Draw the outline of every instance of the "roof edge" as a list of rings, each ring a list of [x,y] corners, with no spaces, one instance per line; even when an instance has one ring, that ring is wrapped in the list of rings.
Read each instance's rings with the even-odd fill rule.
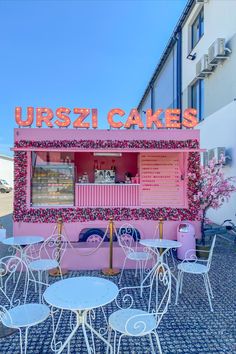
[[[10,156],[0,154],[0,159],[2,159],[12,161],[14,160],[14,158]]]
[[[155,69],[150,81],[149,82],[139,103],[137,107],[139,111],[148,94],[156,78],[160,72],[166,60],[166,59],[177,40],[177,35],[180,31],[181,30],[183,25],[187,19],[190,13],[196,2],[195,0],[189,0],[186,5],[179,19],[165,48]]]

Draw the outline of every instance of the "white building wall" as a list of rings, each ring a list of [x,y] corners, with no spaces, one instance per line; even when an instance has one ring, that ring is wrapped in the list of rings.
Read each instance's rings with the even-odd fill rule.
[[[177,86],[176,79],[176,66],[177,58],[176,60],[177,45],[175,45],[169,55],[161,71],[155,81],[154,86],[154,110],[157,110],[159,108],[163,109],[172,108],[176,108],[176,84]]]
[[[210,0],[204,4],[204,34],[192,51],[190,50],[191,24],[193,23],[197,13],[201,10],[202,5],[198,4],[195,5],[190,15],[184,25],[182,31],[182,88],[184,92],[188,86],[196,77],[196,63],[203,55],[208,53],[208,49],[215,40],[217,38],[225,38],[227,42],[233,37],[236,32],[236,1],[228,0],[220,1],[222,0]],[[193,54],[196,53],[196,59],[192,61],[186,58],[189,53]]]
[[[151,88],[149,91],[142,105],[139,110],[141,114],[143,121],[147,120],[146,119],[146,113],[145,115],[146,110],[152,108],[154,113],[157,109],[161,109],[165,110],[169,108],[176,108],[177,102],[177,96],[176,92],[177,84],[177,57],[176,59],[177,53],[177,44],[175,44],[172,49],[163,67],[156,78],[153,84],[153,108],[151,102]],[[164,111],[160,117],[164,120]]]
[[[222,146],[226,148],[226,152],[232,150],[232,161],[227,160],[226,158],[227,164],[223,169],[223,171],[226,177],[236,176],[236,100],[227,105],[223,107],[219,110],[209,116],[199,124],[201,144],[203,148],[209,149]],[[208,217],[215,222],[219,224],[226,219],[232,219],[236,224],[236,193],[233,193],[231,197],[229,202],[224,204],[222,207],[216,210],[211,209],[208,213]]]
[[[3,156],[0,155],[0,179],[4,179],[8,182],[11,187],[13,187],[14,176],[14,172],[13,160],[11,157]]]
[[[236,1],[228,0],[221,1],[217,0],[210,0],[204,4],[204,34],[198,43],[192,51],[190,49],[190,35],[191,25],[202,5],[196,4],[184,25],[182,33],[182,89],[183,109],[189,107],[189,91],[188,87],[192,84],[196,77],[196,64],[204,54],[208,54],[208,49],[213,42],[218,38],[225,38],[227,45],[232,51],[228,59],[217,66],[212,74],[204,80],[204,120],[199,123],[198,127],[201,131],[201,147],[208,149],[222,146],[232,150],[232,164],[224,167],[225,176],[236,176],[236,76]],[[232,218],[236,223],[236,193],[232,195],[229,203],[225,203],[221,208],[215,211],[211,209],[208,214],[210,219],[217,223],[221,223],[225,218]],[[192,61],[186,58],[189,53],[193,54],[196,53],[196,59]]]

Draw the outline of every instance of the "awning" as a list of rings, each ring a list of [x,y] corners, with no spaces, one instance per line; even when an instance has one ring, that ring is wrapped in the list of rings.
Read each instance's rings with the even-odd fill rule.
[[[157,152],[201,152],[208,151],[205,149],[198,148],[194,148],[192,149],[188,148],[180,149],[182,148],[168,149],[140,149],[136,148],[124,149],[104,149],[76,148],[43,148],[23,147],[18,147],[16,148],[11,148],[12,151],[35,151],[33,152],[41,151],[45,151],[66,152],[64,151],[73,152],[124,152],[122,153],[127,152],[131,153],[140,152],[150,153]]]

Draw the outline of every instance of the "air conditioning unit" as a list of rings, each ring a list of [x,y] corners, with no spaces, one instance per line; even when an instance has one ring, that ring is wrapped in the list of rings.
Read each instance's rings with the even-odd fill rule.
[[[217,65],[217,64],[219,61],[227,58],[225,44],[225,39],[223,38],[217,38],[211,46],[209,47],[208,52],[208,63],[211,65]],[[229,51],[228,48],[227,51]]]
[[[202,3],[200,4],[206,3],[210,0],[195,0],[197,4],[198,3]]]
[[[199,78],[204,77],[212,73],[212,67],[209,65],[208,60],[208,55],[203,55],[199,61],[197,62],[196,67],[196,76]]]
[[[217,164],[221,159],[223,156],[225,160],[225,147],[217,147],[209,150],[208,151],[208,162],[212,160],[214,158],[216,161]]]

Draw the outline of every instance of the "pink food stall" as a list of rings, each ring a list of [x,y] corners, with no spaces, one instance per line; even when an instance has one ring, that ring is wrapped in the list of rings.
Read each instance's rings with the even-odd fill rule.
[[[195,228],[197,237],[199,233],[199,206],[194,200],[194,195],[197,191],[194,178],[198,178],[200,163],[199,131],[184,129],[163,129],[91,130],[36,128],[17,128],[14,132],[14,167],[15,171],[14,200],[14,236],[27,235],[40,235],[47,237],[52,233],[59,217],[62,218],[66,233],[74,248],[68,251],[65,258],[66,267],[70,269],[100,269],[108,265],[108,241],[104,243],[94,254],[88,252],[95,244],[89,241],[94,235],[101,238],[111,216],[117,229],[127,221],[136,228],[141,238],[153,238],[160,217],[164,220],[164,238],[176,240],[178,223],[184,220],[190,222]],[[120,267],[123,262],[123,252],[115,241],[114,246],[114,266]],[[189,178],[189,174],[194,172],[196,177]],[[83,257],[82,252],[88,255]]]

